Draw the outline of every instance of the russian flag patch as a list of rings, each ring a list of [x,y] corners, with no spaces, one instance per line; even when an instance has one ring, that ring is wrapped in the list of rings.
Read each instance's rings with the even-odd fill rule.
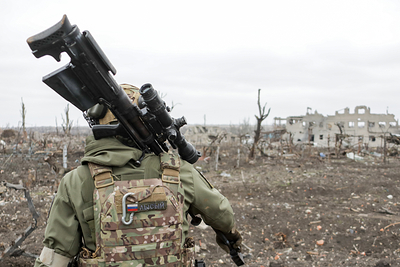
[[[130,212],[138,211],[138,204],[128,204],[127,207],[127,211]]]

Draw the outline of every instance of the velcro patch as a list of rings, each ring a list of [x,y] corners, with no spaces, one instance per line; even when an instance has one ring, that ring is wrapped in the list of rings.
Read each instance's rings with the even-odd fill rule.
[[[167,209],[167,201],[160,201],[158,202],[150,202],[136,203],[137,207],[136,213],[137,212],[149,211],[154,210],[163,210]],[[128,213],[129,211],[129,207],[128,208]],[[131,204],[126,205],[128,206]]]
[[[136,204],[128,204],[127,207],[127,211],[130,212],[134,212],[138,211],[138,204],[134,203]]]
[[[158,187],[153,190],[151,195],[147,198],[141,201],[137,202],[130,201],[128,197],[126,202],[127,212],[134,212],[152,210],[163,210],[167,208],[167,198],[164,187]],[[115,202],[117,213],[122,213],[122,202],[123,194],[118,189],[115,196]],[[127,192],[139,193],[146,189],[146,186],[141,188],[130,188]],[[163,206],[161,203],[164,203],[165,208],[159,208]],[[138,205],[135,207],[132,205]],[[138,210],[132,210],[136,208]]]
[[[163,172],[162,177],[162,181],[165,182],[169,183],[178,184],[180,183],[180,180],[179,171],[171,169],[164,169]]]

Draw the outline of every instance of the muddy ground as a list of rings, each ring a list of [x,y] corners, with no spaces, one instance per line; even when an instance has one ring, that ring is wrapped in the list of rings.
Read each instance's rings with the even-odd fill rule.
[[[362,159],[356,161],[343,155],[323,158],[317,156],[320,151],[313,151],[306,155],[302,153],[293,153],[288,159],[282,156],[264,157],[259,156],[255,161],[246,162],[244,154],[237,167],[236,148],[221,148],[219,166],[215,171],[215,153],[207,160],[196,163],[213,185],[229,198],[236,216],[237,225],[243,236],[242,252],[247,266],[377,266],[400,266],[400,174],[400,160],[391,156],[384,164],[382,158],[365,154]],[[16,254],[23,254],[16,257],[5,257],[0,262],[0,266],[32,266],[34,261],[32,256],[40,254],[48,210],[61,176],[50,167],[48,156],[52,155],[53,163],[60,165],[62,161],[62,143],[68,144],[68,168],[78,167],[84,145],[83,136],[73,140],[37,142],[30,150],[22,144],[11,151],[4,148],[0,157],[0,181],[16,184],[22,184],[28,188],[36,209],[40,214],[37,225],[37,229],[25,239]],[[0,253],[4,253],[33,221],[25,196],[23,191],[0,186]],[[216,245],[213,230],[201,225],[192,229],[198,248],[197,258],[206,260],[207,266],[235,266],[229,257]]]

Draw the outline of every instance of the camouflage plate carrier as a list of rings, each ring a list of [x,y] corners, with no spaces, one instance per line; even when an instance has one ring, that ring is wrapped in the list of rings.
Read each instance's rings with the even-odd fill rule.
[[[194,262],[194,242],[191,238],[186,239],[182,247],[182,235],[183,211],[184,196],[182,185],[179,177],[180,161],[177,156],[163,152],[160,156],[162,174],[161,178],[119,181],[115,181],[111,168],[91,163],[88,164],[92,176],[95,182],[94,199],[94,209],[96,244],[96,252],[91,252],[84,248],[80,253],[79,266],[88,267],[112,267],[116,266],[123,267],[139,266],[143,267],[158,266],[172,267],[193,266]]]

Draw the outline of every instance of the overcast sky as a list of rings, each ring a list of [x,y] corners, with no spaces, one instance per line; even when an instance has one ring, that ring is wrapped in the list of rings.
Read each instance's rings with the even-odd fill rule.
[[[42,77],[68,63],[70,58],[64,53],[61,62],[56,62],[50,55],[37,59],[32,55],[26,39],[54,25],[66,14],[72,24],[76,24],[81,31],[89,30],[117,70],[115,78],[118,83],[130,83],[139,87],[145,83],[152,83],[155,89],[164,94],[167,104],[177,104],[172,114],[176,118],[184,115],[189,124],[231,124],[240,124],[246,119],[255,124],[254,115],[258,113],[257,102],[257,90],[261,88],[261,100],[271,111],[265,123],[272,124],[274,117],[305,115],[308,107],[324,115],[334,115],[336,111],[349,107],[352,113],[357,105],[368,105],[373,113],[391,113],[398,119],[400,115],[400,1],[348,1],[297,0],[293,1],[142,1],[97,1],[17,0],[1,2],[0,7],[0,86],[1,90],[0,127],[21,125],[21,104],[23,100],[27,110],[26,117],[26,126],[53,126],[62,124],[61,116],[68,103],[41,81]],[[71,120],[82,126],[87,125],[79,110],[70,104]]]

